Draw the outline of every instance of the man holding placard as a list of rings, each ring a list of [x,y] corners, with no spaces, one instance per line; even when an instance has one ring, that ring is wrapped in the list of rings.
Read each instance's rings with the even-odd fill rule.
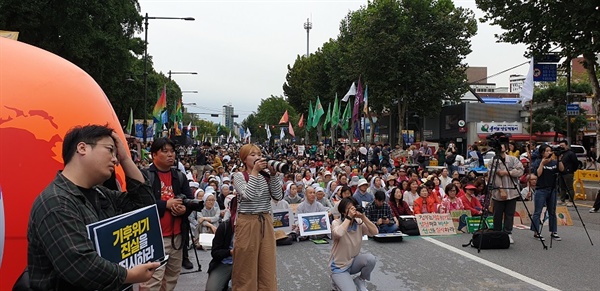
[[[124,284],[148,281],[160,263],[147,263],[138,265],[128,269],[100,257],[88,235],[86,225],[155,203],[149,185],[129,155],[127,149],[113,129],[106,126],[94,125],[72,128],[64,137],[62,153],[64,164],[64,170],[59,172],[51,183],[36,199],[32,207],[28,228],[28,267],[31,290],[119,290]],[[111,190],[100,185],[109,179],[119,165],[123,168],[126,178],[127,192]]]

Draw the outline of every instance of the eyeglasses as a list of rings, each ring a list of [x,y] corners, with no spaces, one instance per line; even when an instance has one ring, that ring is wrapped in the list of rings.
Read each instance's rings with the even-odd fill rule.
[[[97,143],[87,143],[90,145],[100,145],[104,147],[109,150],[110,154],[115,158],[117,157],[117,152],[116,154],[115,146],[113,144]]]

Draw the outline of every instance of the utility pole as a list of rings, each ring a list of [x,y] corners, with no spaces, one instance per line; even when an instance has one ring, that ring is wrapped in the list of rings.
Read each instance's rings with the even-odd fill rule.
[[[304,29],[306,29],[307,33],[307,50],[306,57],[310,56],[309,55],[309,33],[312,28],[312,22],[309,21],[309,18],[307,18],[307,20],[304,24]]]

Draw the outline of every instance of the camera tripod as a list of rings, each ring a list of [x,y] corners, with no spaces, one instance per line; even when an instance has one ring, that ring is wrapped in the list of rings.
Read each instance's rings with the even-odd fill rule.
[[[572,203],[575,210],[580,220],[588,238],[592,246],[594,244],[593,243],[590,236],[586,226],[582,218],[575,202],[575,198],[574,194],[567,185],[564,177],[562,174],[558,173],[556,179],[556,185],[558,185],[557,192],[558,194],[563,188],[563,186],[567,194],[566,201],[570,201],[572,199]],[[552,240],[550,245],[552,246]],[[542,223],[540,227],[544,226],[542,225]]]
[[[518,187],[515,181],[511,176],[510,180],[512,184],[512,187],[496,187],[494,181],[496,175],[500,164],[504,165],[504,168],[508,170],[505,159],[502,157],[502,153],[501,149],[496,149],[496,154],[493,158],[491,162],[491,168],[488,174],[488,178],[486,186],[485,197],[484,202],[482,206],[482,213],[479,228],[481,230],[490,229],[486,222],[489,215],[489,208],[491,201],[491,194],[493,190],[503,191],[504,190],[514,190],[519,192]],[[522,202],[530,220],[532,220],[532,215],[527,206],[524,200]],[[548,249],[543,239],[540,237],[539,239],[544,249]],[[540,233],[537,228],[533,223],[531,227],[533,227],[537,233]],[[502,228],[502,226],[498,227],[497,225],[493,225],[495,229]],[[482,238],[486,233],[482,230],[481,234]],[[478,247],[478,253],[481,249],[481,243]]]
[[[201,272],[202,270],[200,262],[198,257],[197,250],[193,244],[192,242],[191,250],[192,248],[194,251],[196,262],[198,267],[197,270],[193,270],[184,272],[179,273],[181,274],[187,274]],[[189,227],[189,235],[188,240],[184,243],[182,247],[184,252],[188,252],[189,250],[189,242],[194,240],[191,238],[193,238],[192,227]]]

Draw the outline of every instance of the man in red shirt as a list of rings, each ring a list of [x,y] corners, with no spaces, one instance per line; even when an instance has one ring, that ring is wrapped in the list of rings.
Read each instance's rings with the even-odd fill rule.
[[[187,237],[189,234],[189,223],[187,218],[192,209],[187,209],[180,197],[182,194],[189,199],[194,199],[186,177],[182,172],[172,167],[176,159],[175,145],[172,141],[166,138],[159,138],[152,143],[150,151],[153,159],[153,163],[146,172],[148,179],[151,183],[153,193],[155,197],[160,218],[165,254],[169,256],[169,260],[165,267],[157,269],[152,278],[140,289],[155,290],[174,290],[182,267],[183,252],[187,250],[183,242],[187,241]]]

